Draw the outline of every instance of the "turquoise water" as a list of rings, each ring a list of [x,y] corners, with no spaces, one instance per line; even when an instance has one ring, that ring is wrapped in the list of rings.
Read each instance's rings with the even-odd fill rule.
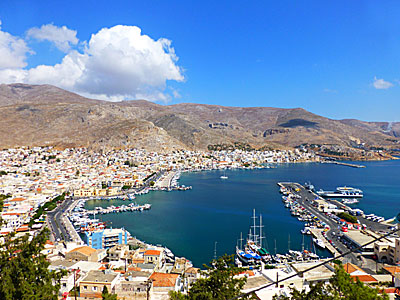
[[[217,241],[217,255],[233,252],[241,231],[245,237],[248,232],[253,208],[263,216],[264,232],[267,238],[266,245],[273,254],[275,241],[278,254],[287,252],[290,234],[290,249],[301,250],[302,238],[300,231],[303,227],[303,223],[292,217],[282,203],[277,181],[292,181],[303,183],[310,180],[316,188],[331,189],[344,185],[357,187],[364,191],[364,197],[357,206],[367,212],[390,218],[400,212],[400,161],[362,162],[368,168],[355,168],[326,164],[311,163],[295,164],[280,164],[275,168],[251,170],[230,170],[225,173],[230,179],[221,180],[222,171],[212,171],[189,173],[182,173],[180,184],[193,186],[193,190],[168,192],[159,191],[140,196],[135,201],[139,203],[152,203],[152,210],[143,212],[130,212],[98,216],[114,227],[125,227],[132,235],[150,243],[168,246],[177,256],[184,256],[193,261],[194,265],[199,267],[213,259],[215,241]],[[87,201],[86,207],[90,209],[96,206],[103,206],[127,204],[127,201],[93,201]],[[307,236],[304,243],[306,250],[312,247]],[[327,256],[327,252],[319,252],[320,255]]]

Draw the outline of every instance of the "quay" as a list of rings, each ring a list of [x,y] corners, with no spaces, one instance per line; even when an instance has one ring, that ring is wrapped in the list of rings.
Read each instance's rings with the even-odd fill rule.
[[[356,168],[366,168],[366,166],[362,165],[346,163],[342,162],[334,161],[321,161],[321,163],[333,164],[346,166]]]
[[[333,256],[337,256],[340,255],[339,251],[338,251],[331,245],[326,237],[322,235],[322,229],[314,228],[310,228],[311,233],[314,237],[323,241],[327,249]]]

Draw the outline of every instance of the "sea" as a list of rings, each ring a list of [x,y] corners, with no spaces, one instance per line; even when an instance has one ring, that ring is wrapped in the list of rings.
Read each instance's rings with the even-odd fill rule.
[[[387,218],[392,218],[400,213],[400,159],[391,161],[357,162],[352,163],[365,165],[367,168],[355,168],[332,164],[310,163],[272,164],[270,168],[258,169],[235,169],[226,171],[227,179],[219,179],[223,172],[218,170],[182,173],[179,184],[194,187],[190,191],[152,191],[133,200],[139,204],[149,203],[153,205],[150,211],[136,212],[126,212],[95,216],[108,223],[109,227],[123,227],[140,240],[156,245],[166,246],[176,255],[186,257],[198,268],[211,261],[215,255],[233,254],[241,233],[246,237],[253,222],[251,218],[254,208],[258,219],[262,214],[264,241],[264,247],[272,253],[287,253],[288,249],[297,250],[306,249],[314,251],[310,237],[301,235],[300,230],[304,227],[304,223],[291,216],[289,210],[284,207],[277,182],[285,182],[312,183],[316,189],[333,190],[340,186],[349,186],[359,188],[364,191],[364,196],[359,203],[351,206]],[[112,205],[128,204],[128,201],[116,200],[91,200],[86,202],[85,207],[90,210],[97,206],[106,207]],[[317,250],[318,254],[323,257],[330,256],[329,252]]]

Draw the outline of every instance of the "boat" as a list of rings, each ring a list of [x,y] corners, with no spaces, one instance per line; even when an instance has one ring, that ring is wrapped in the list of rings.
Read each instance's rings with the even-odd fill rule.
[[[322,240],[317,238],[313,238],[313,242],[319,247],[323,249],[327,248],[326,247],[326,246]]]
[[[357,198],[353,198],[351,199],[342,199],[342,203],[345,204],[354,204],[359,203],[359,200],[355,199]]]
[[[310,182],[306,182],[304,185],[306,189],[312,192],[315,190],[314,184],[313,186]]]
[[[351,187],[345,187],[347,186],[343,187],[338,187],[337,186],[336,191],[327,191],[321,190],[317,191],[317,194],[322,197],[329,198],[362,198],[363,196],[363,191],[359,189]]]
[[[242,250],[242,242],[243,240],[241,232],[240,246],[236,245],[236,256],[240,262],[244,265],[249,266],[259,265],[262,261],[266,263],[270,262],[272,258],[270,254],[262,245],[262,241],[265,237],[262,236],[262,217],[260,214],[260,225],[256,225],[256,221],[255,210],[253,210],[253,224],[250,229],[249,233],[248,238],[245,245]],[[256,233],[256,228],[259,228],[259,234]]]
[[[226,176],[226,169],[224,169],[224,173],[221,177],[220,175],[220,179],[228,179],[228,176]]]

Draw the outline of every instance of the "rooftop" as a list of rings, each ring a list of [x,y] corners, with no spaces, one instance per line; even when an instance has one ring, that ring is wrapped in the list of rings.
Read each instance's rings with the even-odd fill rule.
[[[109,273],[107,274],[102,271],[95,270],[91,270],[82,280],[81,282],[100,282],[104,283],[107,282],[111,282],[119,275],[114,273]]]

